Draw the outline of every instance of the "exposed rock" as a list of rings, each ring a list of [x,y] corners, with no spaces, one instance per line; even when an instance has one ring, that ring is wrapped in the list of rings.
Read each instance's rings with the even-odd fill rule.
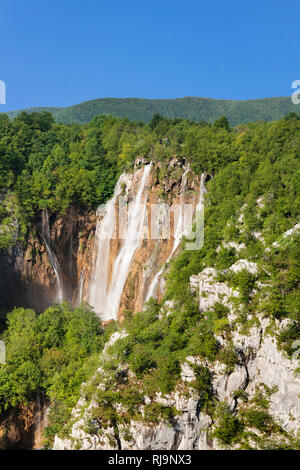
[[[38,449],[42,447],[43,438],[42,435],[42,431],[47,424],[47,415],[49,403],[44,397],[38,397],[36,400],[31,402],[25,407],[10,409],[2,413],[0,417],[0,450],[15,450]]]
[[[217,302],[223,303],[225,305],[230,306],[230,297],[237,297],[240,293],[227,285],[227,284],[216,281],[217,271],[213,268],[206,268],[198,275],[192,275],[190,279],[190,283],[192,291],[196,293],[198,297],[199,301],[199,307],[201,311],[206,311],[209,309]]]
[[[246,248],[246,245],[243,243],[239,244],[235,242],[223,242],[222,245],[225,249],[228,249],[233,248],[238,252]],[[219,252],[221,248],[221,246],[218,246],[216,251]]]
[[[279,247],[282,241],[283,240],[291,236],[295,233],[297,233],[300,229],[300,223],[298,223],[292,228],[286,231],[282,236],[282,240],[280,241],[275,241],[273,244],[274,247]]]
[[[251,262],[245,259],[240,259],[229,268],[229,269],[235,273],[238,273],[244,270],[248,271],[249,272],[254,275],[255,274],[257,273],[257,264],[253,262]]]

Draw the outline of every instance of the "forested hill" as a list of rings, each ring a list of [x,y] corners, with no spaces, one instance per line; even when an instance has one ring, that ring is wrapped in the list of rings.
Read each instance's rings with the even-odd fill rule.
[[[149,122],[154,114],[158,113],[163,116],[170,118],[183,118],[198,121],[204,120],[211,123],[223,115],[226,115],[231,125],[262,120],[269,121],[277,120],[285,116],[291,112],[294,112],[300,115],[300,106],[292,104],[290,97],[269,98],[243,101],[227,100],[218,100],[209,98],[189,97],[184,98],[170,99],[113,98],[103,98],[85,102],[65,108],[31,108],[26,111],[30,112],[35,111],[39,112],[44,110],[52,113],[56,121],[64,124],[73,123],[85,123],[90,121],[95,115],[104,114],[112,115],[118,117],[127,117],[133,121],[138,121]],[[18,116],[19,111],[12,111],[8,114],[12,117]]]

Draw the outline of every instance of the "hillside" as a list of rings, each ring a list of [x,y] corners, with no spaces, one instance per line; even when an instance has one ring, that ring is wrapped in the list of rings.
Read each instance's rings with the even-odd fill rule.
[[[84,123],[88,122],[96,115],[102,114],[111,115],[118,117],[127,117],[133,121],[138,121],[149,122],[154,114],[156,113],[169,118],[183,118],[198,121],[204,120],[208,122],[213,122],[222,115],[226,115],[231,125],[262,120],[269,121],[277,120],[292,112],[300,114],[300,106],[294,105],[289,97],[270,98],[240,101],[230,100],[220,100],[208,98],[190,97],[173,99],[155,99],[129,98],[103,98],[89,101],[76,105],[65,108],[31,108],[26,111],[33,112],[50,111],[53,115],[56,121],[64,124],[73,123]],[[20,111],[12,111],[8,113],[11,117],[16,117]]]
[[[212,125],[155,117],[149,125],[101,115],[86,125],[67,126],[55,123],[51,114],[23,114],[13,120],[0,116],[0,185],[2,197],[0,208],[0,311],[3,316],[0,340],[5,343],[7,359],[0,367],[0,448],[15,447],[14,436],[31,428],[44,435],[46,448],[65,449],[179,450],[206,449],[300,449],[299,303],[300,120],[295,114],[278,121],[252,123],[233,129],[224,117]],[[152,222],[152,208],[161,202],[162,214],[189,203],[194,207],[195,227],[204,220],[204,243],[192,247],[179,222],[184,216],[159,219],[152,237],[142,236],[145,220]],[[115,215],[124,203],[129,236],[125,237]],[[170,237],[163,230],[170,220],[172,228]],[[33,447],[23,441],[19,445],[23,448]]]

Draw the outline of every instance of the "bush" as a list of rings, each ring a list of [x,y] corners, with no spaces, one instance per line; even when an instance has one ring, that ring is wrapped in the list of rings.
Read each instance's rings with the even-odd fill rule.
[[[131,369],[135,372],[138,377],[142,377],[143,374],[147,372],[153,367],[155,367],[155,363],[152,357],[151,350],[150,350],[141,344],[134,345],[134,347],[132,352],[129,357],[129,364]]]
[[[218,424],[215,429],[213,435],[215,437],[219,440],[221,444],[230,445],[234,443],[239,441],[242,432],[244,428],[243,423],[232,413],[227,405],[221,403],[217,411],[218,420]]]

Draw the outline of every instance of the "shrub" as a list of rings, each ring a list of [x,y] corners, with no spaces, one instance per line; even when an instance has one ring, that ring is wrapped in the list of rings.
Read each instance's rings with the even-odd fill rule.
[[[129,364],[131,369],[135,372],[138,377],[142,377],[143,374],[147,372],[153,367],[155,367],[155,363],[150,350],[141,344],[134,345],[134,347],[132,352],[129,357]]]

